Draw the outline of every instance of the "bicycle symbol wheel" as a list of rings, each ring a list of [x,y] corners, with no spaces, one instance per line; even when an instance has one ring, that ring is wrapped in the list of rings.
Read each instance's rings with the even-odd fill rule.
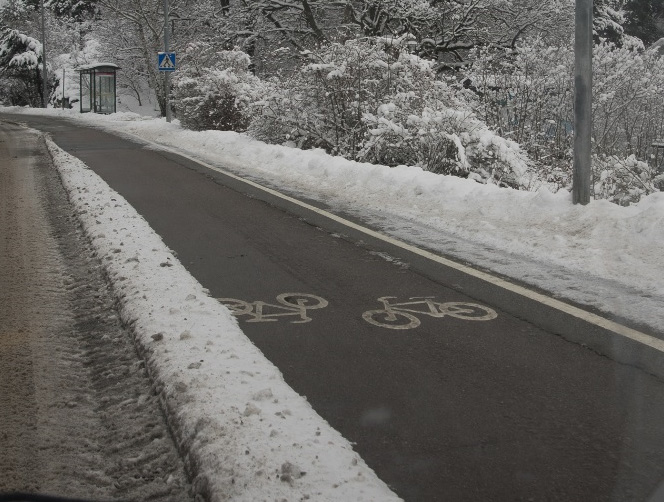
[[[438,307],[442,314],[459,319],[479,321],[487,321],[497,318],[497,314],[494,310],[484,306],[472,303],[456,302],[448,302],[443,304],[439,304]]]
[[[362,316],[364,320],[376,326],[392,329],[410,329],[415,328],[421,324],[421,321],[414,315],[404,312],[392,312],[384,310],[373,310],[364,312]]]
[[[309,309],[320,309],[328,306],[328,301],[316,295],[297,293],[284,293],[278,295],[276,298],[278,302],[285,306]]]
[[[229,309],[233,315],[238,316],[247,314],[251,314],[253,311],[253,305],[250,303],[241,300],[229,298],[217,298],[216,300]]]

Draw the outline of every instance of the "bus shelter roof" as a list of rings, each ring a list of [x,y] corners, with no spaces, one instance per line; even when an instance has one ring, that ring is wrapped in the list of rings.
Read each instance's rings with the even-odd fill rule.
[[[93,64],[82,65],[74,70],[78,72],[83,72],[98,69],[114,69],[116,70],[121,68],[113,63],[91,63]]]

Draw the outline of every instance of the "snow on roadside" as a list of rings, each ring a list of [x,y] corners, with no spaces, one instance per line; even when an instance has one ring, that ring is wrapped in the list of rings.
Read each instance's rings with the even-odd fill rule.
[[[144,357],[183,456],[196,477],[193,487],[211,500],[258,501],[264,500],[381,501],[399,500],[353,450],[349,442],[317,415],[305,399],[294,392],[284,381],[281,374],[243,334],[227,308],[218,303],[186,270],[142,217],[120,196],[80,161],[59,149],[52,141],[47,140],[48,148],[81,221],[107,272],[119,301],[123,321],[132,328],[137,346]]]
[[[598,308],[611,317],[628,319],[662,332],[664,324],[664,193],[654,193],[631,207],[621,207],[601,200],[593,201],[587,206],[574,206],[568,192],[551,193],[545,189],[529,192],[500,188],[450,176],[440,176],[407,166],[394,168],[354,162],[328,155],[319,150],[305,151],[278,145],[268,145],[236,133],[215,131],[194,132],[182,129],[176,120],[170,125],[163,119],[153,119],[130,113],[121,113],[105,116],[68,111],[4,108],[11,112],[35,113],[66,117],[119,134],[126,134],[176,150],[280,190],[324,202],[335,211],[354,215],[383,232],[408,242],[482,267],[551,292],[555,296]]]

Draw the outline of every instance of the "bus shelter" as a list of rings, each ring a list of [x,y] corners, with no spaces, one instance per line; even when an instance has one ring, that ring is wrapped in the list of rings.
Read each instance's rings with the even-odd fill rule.
[[[79,67],[75,70],[80,73],[80,109],[81,113],[92,112],[97,113],[108,114],[116,112],[116,73],[120,68],[116,65],[112,63],[96,63]]]

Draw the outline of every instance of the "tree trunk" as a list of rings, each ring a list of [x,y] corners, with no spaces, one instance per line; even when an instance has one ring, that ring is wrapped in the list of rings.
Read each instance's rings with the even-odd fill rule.
[[[150,51],[150,47],[147,41],[143,27],[139,23],[138,28],[141,44],[141,48],[145,62],[148,78],[149,87],[154,90],[160,110],[161,116],[166,117],[165,83],[163,77],[164,76],[157,76],[156,64],[156,50],[153,55]]]

